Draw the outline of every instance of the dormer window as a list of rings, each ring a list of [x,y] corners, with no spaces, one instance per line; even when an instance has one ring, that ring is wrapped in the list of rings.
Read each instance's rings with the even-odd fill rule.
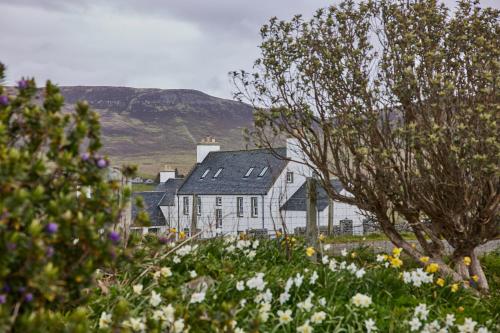
[[[246,178],[250,176],[254,169],[254,167],[251,167],[244,176],[244,178]]]
[[[206,177],[210,170],[210,168],[207,168],[200,178],[200,179],[204,179]]]
[[[266,168],[265,166],[259,174],[258,177],[263,177],[266,173],[268,169],[267,165]]]
[[[213,178],[217,178],[220,174],[222,172],[223,168],[219,168],[215,174],[214,174]]]

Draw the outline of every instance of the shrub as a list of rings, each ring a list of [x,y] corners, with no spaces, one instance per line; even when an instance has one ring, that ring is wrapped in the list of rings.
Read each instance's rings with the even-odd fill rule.
[[[117,182],[108,180],[108,160],[97,153],[101,145],[98,113],[90,111],[86,102],[79,102],[73,112],[62,112],[64,100],[57,87],[48,81],[44,90],[37,90],[34,79],[21,79],[15,88],[0,87],[0,305],[0,332],[4,328],[34,319],[25,314],[61,309],[69,305],[73,307],[83,302],[96,269],[108,265],[119,253],[120,234],[110,230],[121,214],[120,195],[129,196],[128,191],[121,191]],[[0,83],[3,79],[5,67],[0,63]]]

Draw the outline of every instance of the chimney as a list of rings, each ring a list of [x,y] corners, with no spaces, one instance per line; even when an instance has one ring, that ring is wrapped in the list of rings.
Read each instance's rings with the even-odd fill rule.
[[[209,153],[214,151],[218,151],[220,150],[220,146],[213,137],[209,136],[203,138],[199,144],[198,142],[197,149],[197,163],[201,163]]]
[[[170,179],[176,178],[177,177],[176,172],[176,170],[171,167],[172,166],[166,165],[164,166],[164,170],[159,172],[160,183],[163,183]]]

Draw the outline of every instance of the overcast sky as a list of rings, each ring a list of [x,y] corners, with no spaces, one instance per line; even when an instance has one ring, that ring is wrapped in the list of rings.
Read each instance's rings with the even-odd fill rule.
[[[184,88],[197,89],[216,96],[230,98],[231,90],[227,72],[238,69],[250,69],[254,60],[258,57],[259,29],[270,17],[289,18],[298,12],[309,16],[318,8],[330,5],[335,1],[317,0],[0,0],[0,61],[7,65],[7,84],[12,84],[22,76],[34,76],[40,84],[48,78],[60,85],[104,85],[157,88]],[[482,4],[498,6],[497,0],[483,0]]]

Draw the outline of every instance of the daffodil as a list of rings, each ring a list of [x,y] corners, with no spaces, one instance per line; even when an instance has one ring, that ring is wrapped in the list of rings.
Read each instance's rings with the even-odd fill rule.
[[[440,286],[441,287],[443,287],[445,283],[445,280],[441,278],[439,278],[436,280],[436,284]]]
[[[471,258],[467,256],[466,255],[463,259],[463,263],[467,266],[469,266],[471,263]]]
[[[321,242],[325,240],[326,236],[325,238],[324,234],[320,234],[319,237],[319,241],[321,241]]]
[[[306,250],[306,254],[309,258],[310,257],[315,254],[316,251],[315,250],[313,247],[308,247]]]
[[[434,273],[438,271],[439,269],[439,265],[436,263],[433,263],[429,264],[426,268],[426,272],[430,273]]]
[[[422,263],[426,263],[428,262],[430,258],[428,256],[424,256],[420,258],[420,260]]]
[[[471,277],[474,282],[478,282],[479,281],[479,277],[476,275],[472,275]]]
[[[391,265],[392,267],[397,268],[401,267],[403,263],[403,261],[397,257],[390,259]]]
[[[186,235],[184,231],[180,231],[182,232],[179,232],[179,237],[180,239],[184,239],[186,236]]]
[[[458,291],[459,287],[458,283],[455,283],[451,285],[451,292],[453,292],[454,293]]]
[[[399,257],[403,249],[401,248],[394,248],[392,251],[394,257]]]

